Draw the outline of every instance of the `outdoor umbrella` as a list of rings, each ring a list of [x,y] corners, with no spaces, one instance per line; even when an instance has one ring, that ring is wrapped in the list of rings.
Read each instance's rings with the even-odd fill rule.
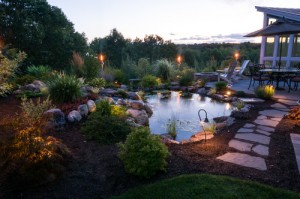
[[[300,33],[300,24],[299,22],[295,22],[289,21],[284,18],[280,18],[282,19],[279,19],[275,22],[266,27],[251,33],[250,33],[244,36],[247,37],[266,36],[284,35],[295,34]],[[282,39],[281,37],[280,42],[279,57],[278,66],[278,70],[280,70],[281,66],[282,46]],[[279,75],[276,76],[279,78]],[[289,41],[292,42],[294,41]]]

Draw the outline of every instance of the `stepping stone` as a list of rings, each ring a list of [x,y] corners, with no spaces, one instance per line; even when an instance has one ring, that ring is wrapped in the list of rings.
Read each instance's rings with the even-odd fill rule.
[[[284,115],[288,113],[286,111],[282,111],[271,109],[272,110],[268,110],[260,111],[259,114],[271,117],[282,118],[283,118]]]
[[[239,133],[250,133],[254,131],[253,129],[246,128],[242,128],[237,131]]]
[[[252,150],[256,153],[260,155],[267,156],[269,155],[269,147],[267,147],[262,145],[258,145],[252,148]]]
[[[253,168],[264,171],[268,170],[267,169],[266,163],[264,159],[260,157],[251,156],[246,154],[238,153],[227,153],[223,155],[216,158],[218,159],[227,162],[228,162],[242,166]]]
[[[258,129],[254,132],[256,133],[265,134],[263,135],[269,136],[272,134],[268,132],[263,130]]]
[[[275,132],[275,128],[267,127],[268,126],[263,126],[260,125],[256,127],[258,128],[265,131],[270,132]]]
[[[268,120],[270,119],[266,119],[260,120],[258,119],[253,122],[260,125],[272,126],[270,127],[276,127],[277,126],[279,122],[278,121]]]
[[[267,117],[263,115],[261,115],[256,118],[258,119],[262,119],[260,120],[264,119],[267,119]]]
[[[284,104],[291,106],[298,105],[297,102],[297,101],[283,99],[279,99],[278,101]]]
[[[232,139],[229,143],[229,147],[234,148],[240,151],[246,151],[250,152],[253,145],[253,144],[248,143]]]
[[[272,108],[279,109],[288,109],[288,107],[280,103],[276,103],[276,104],[271,105]]]
[[[272,120],[280,122],[282,119],[283,118],[270,118],[270,120]]]
[[[300,175],[300,135],[298,134],[292,134],[291,132],[290,137],[291,135],[291,139],[293,146],[296,158],[297,165],[298,167],[298,171]]]
[[[256,125],[248,123],[247,122],[244,126],[244,128],[252,128],[256,126]]]
[[[262,144],[268,145],[270,142],[270,137],[268,137],[264,135],[255,134],[251,133],[244,133],[242,134],[237,134],[236,133],[235,138],[244,140],[249,141],[256,142]]]
[[[265,100],[257,98],[240,98],[238,99],[246,103],[258,103],[265,102]]]

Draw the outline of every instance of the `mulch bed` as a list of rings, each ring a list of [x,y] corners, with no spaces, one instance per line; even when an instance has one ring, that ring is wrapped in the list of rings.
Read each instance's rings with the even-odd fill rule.
[[[22,185],[20,186],[0,191],[6,198],[108,198],[113,195],[118,195],[125,192],[129,189],[144,184],[152,183],[164,179],[184,174],[205,173],[230,176],[242,179],[254,181],[267,184],[273,186],[300,192],[300,180],[294,153],[290,138],[289,133],[296,133],[300,134],[300,127],[294,125],[293,121],[285,118],[280,122],[272,136],[270,146],[270,155],[266,158],[268,170],[264,171],[243,167],[218,160],[215,158],[229,151],[234,152],[237,151],[228,147],[229,140],[232,139],[238,129],[242,127],[245,123],[253,121],[258,116],[258,111],[266,109],[275,101],[268,101],[270,102],[256,104],[254,108],[250,110],[248,119],[237,120],[229,129],[230,132],[224,131],[205,143],[204,142],[190,143],[182,145],[170,144],[167,146],[172,154],[168,161],[169,162],[167,172],[158,174],[150,179],[144,180],[125,173],[122,163],[117,156],[118,148],[114,145],[108,145],[104,146],[92,141],[87,140],[80,132],[80,124],[72,125],[67,125],[62,129],[50,134],[60,139],[69,147],[72,152],[73,156],[65,173],[58,179],[50,184],[38,187],[22,189]],[[0,99],[0,115],[10,114],[19,111],[19,105],[20,101],[10,96],[10,98]],[[0,138],[4,135],[0,133]]]

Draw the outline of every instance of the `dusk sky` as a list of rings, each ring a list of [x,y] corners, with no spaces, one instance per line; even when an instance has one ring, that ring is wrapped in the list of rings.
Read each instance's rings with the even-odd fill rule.
[[[256,11],[255,6],[294,8],[300,8],[300,0],[200,0],[137,0],[56,0],[48,0],[48,4],[61,8],[69,20],[73,23],[76,30],[81,33],[84,32],[89,42],[96,37],[104,37],[108,35],[113,28],[115,28],[122,33],[124,37],[134,39],[137,37],[143,39],[145,35],[156,34],[164,38],[164,40],[171,40],[175,43],[202,43],[225,42],[240,42],[249,41],[260,42],[260,38],[244,38],[243,35],[262,28],[263,14]]]

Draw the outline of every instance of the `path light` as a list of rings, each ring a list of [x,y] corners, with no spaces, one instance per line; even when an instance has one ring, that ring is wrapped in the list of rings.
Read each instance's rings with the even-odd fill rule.
[[[209,120],[208,119],[206,110],[202,109],[201,108],[198,112],[198,116],[200,121],[200,123],[202,126],[203,132],[204,130],[205,138],[205,143],[206,141],[206,132],[204,126],[203,122],[204,123],[209,123]],[[205,114],[205,118],[204,121],[202,121],[200,113],[201,113],[202,110]]]
[[[178,69],[180,67],[182,60],[182,58],[179,54],[176,59],[178,63]]]

